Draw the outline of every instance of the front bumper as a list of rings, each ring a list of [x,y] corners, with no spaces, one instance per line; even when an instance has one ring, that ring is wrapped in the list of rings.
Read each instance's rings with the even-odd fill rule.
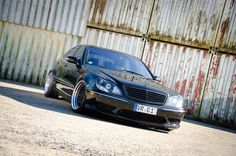
[[[120,98],[111,96],[106,94],[91,91],[87,91],[86,94],[86,107],[90,109],[93,109],[112,116],[122,119],[127,120],[141,124],[153,127],[159,127],[169,129],[174,129],[179,128],[179,124],[182,119],[183,119],[185,112],[183,111],[166,109],[162,106],[155,105],[151,105],[149,106],[158,108],[157,114],[155,115],[151,115],[133,111],[134,109],[134,103],[138,103],[137,102],[129,99]],[[147,104],[138,102],[140,104],[149,105]]]

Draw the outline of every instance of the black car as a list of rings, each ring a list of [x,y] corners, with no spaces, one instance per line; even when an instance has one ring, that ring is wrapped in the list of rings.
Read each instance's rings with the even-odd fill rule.
[[[170,130],[177,128],[184,115],[183,103],[183,99],[178,93],[174,92],[160,84],[158,77],[154,76],[140,59],[133,56],[112,50],[111,50],[89,45],[79,45],[70,50],[61,58],[57,62],[54,68],[48,74],[44,89],[45,96],[50,97],[58,97],[59,95],[71,102],[71,108],[76,112],[82,112],[86,109],[91,109],[123,119],[152,127],[164,128]]]

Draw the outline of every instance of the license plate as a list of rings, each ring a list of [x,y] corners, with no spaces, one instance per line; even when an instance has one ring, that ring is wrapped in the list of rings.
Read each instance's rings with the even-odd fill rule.
[[[159,109],[152,107],[138,104],[134,104],[134,111],[148,114],[155,115],[157,114],[157,110]]]

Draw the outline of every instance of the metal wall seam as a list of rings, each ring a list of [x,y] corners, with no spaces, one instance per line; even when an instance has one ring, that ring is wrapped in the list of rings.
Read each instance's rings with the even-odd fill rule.
[[[144,44],[144,42],[141,37],[137,37],[121,34],[112,32],[96,29],[88,28],[87,31],[85,38],[83,38],[82,43],[87,44],[95,45],[100,46],[102,47],[116,50],[133,55],[139,58],[141,58],[141,52],[143,48]]]
[[[0,0],[0,20],[8,22],[37,28],[45,30],[51,30],[57,32],[65,33],[78,36],[83,36],[85,35],[91,1],[89,0],[45,0],[6,0],[8,1]]]
[[[72,47],[79,44],[81,41],[81,37],[58,33],[52,32],[13,24],[10,24],[6,22],[0,22],[0,26],[2,33],[0,41],[0,77],[6,79],[11,79],[24,82],[42,85],[44,82],[46,75],[55,63],[56,59],[60,58],[63,54],[63,53],[67,51]]]

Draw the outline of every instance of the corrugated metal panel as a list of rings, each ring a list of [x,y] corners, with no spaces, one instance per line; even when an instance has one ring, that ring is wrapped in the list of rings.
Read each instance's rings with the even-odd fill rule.
[[[0,78],[17,80],[18,81],[24,81],[29,83],[38,84],[42,85],[44,81],[46,75],[52,67],[56,59],[60,57],[61,55],[72,47],[79,44],[81,38],[70,35],[67,35],[59,33],[55,33],[48,31],[31,28],[25,26],[21,26],[4,22],[0,22],[0,28],[2,28],[2,34],[0,40]]]
[[[219,50],[229,52],[229,51],[235,54],[236,54],[236,4],[235,0],[228,0],[227,2],[226,0],[225,8],[223,14],[222,20],[220,24],[220,27],[217,39],[216,47],[219,47]]]
[[[207,48],[214,45],[215,39],[216,37],[221,15],[223,10],[224,4],[224,0],[187,0],[189,1],[183,0],[156,0],[155,3],[149,32],[152,38],[159,40],[175,43],[192,46],[196,47]]]
[[[143,46],[144,46],[144,42],[140,37],[136,37],[122,34],[116,33],[111,32],[97,29],[93,29],[89,28],[87,30],[86,36],[82,41],[83,44],[87,44],[96,45],[102,47],[116,50],[133,55],[137,57],[141,58]]]
[[[98,27],[103,29],[112,30],[119,32],[125,32],[129,34],[133,34],[140,35],[146,34],[148,27],[152,7],[153,3],[153,0],[95,0],[92,5],[89,18],[89,25],[91,26]]]
[[[0,0],[0,20],[5,21],[12,23],[30,26],[37,28],[50,30],[74,35],[84,36],[86,29],[90,6],[91,4],[90,0]]]
[[[154,74],[160,76],[162,80],[162,84],[174,90],[179,93],[184,97],[185,101],[185,107],[188,115],[196,117],[198,114],[200,104],[207,74],[208,69],[210,61],[210,55],[207,51],[191,48],[155,41],[150,41],[152,42],[147,42],[147,48],[146,46],[143,60]]]
[[[216,54],[213,57],[208,78],[204,95],[200,117],[204,119],[223,122],[225,123],[236,124],[236,55]]]

